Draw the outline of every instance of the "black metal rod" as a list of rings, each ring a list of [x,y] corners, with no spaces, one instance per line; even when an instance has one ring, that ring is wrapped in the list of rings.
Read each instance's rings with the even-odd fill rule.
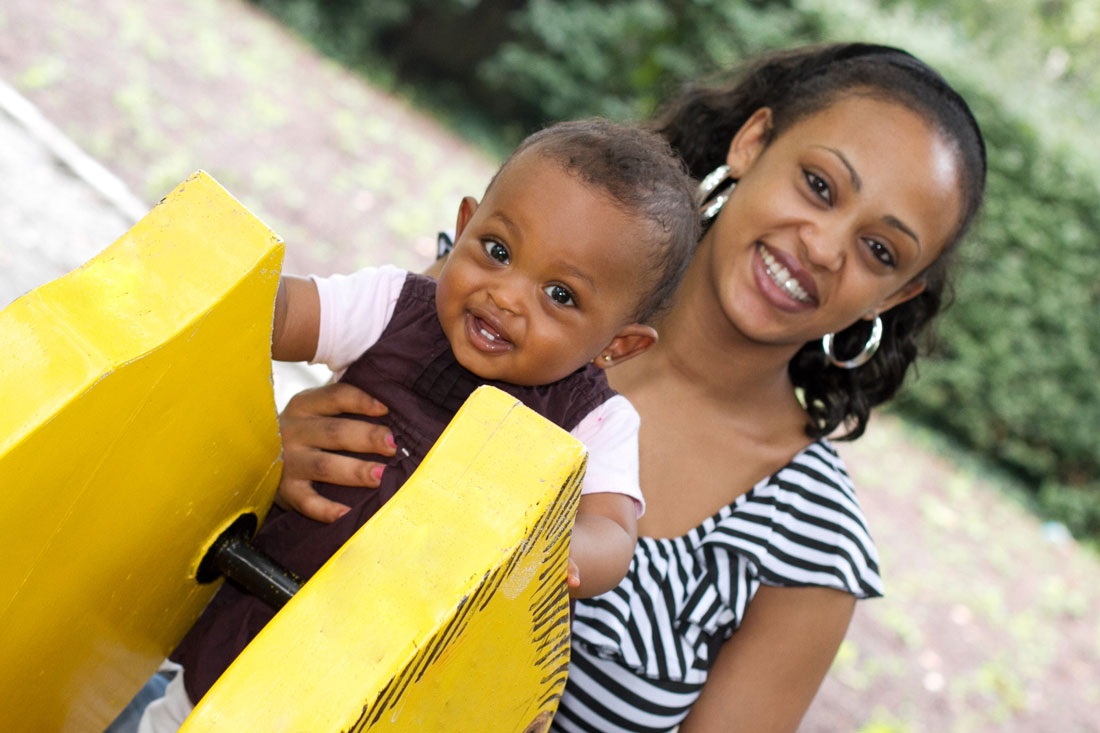
[[[209,555],[218,571],[244,588],[247,592],[258,597],[275,610],[279,610],[301,588],[302,582],[296,575],[250,544],[244,537],[234,533],[227,533],[219,537],[212,548]]]

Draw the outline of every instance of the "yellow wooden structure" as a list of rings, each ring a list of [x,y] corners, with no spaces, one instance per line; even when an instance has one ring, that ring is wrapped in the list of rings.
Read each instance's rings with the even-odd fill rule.
[[[200,172],[183,183],[127,234],[84,267],[19,299],[0,313],[0,576],[0,731],[101,731],[184,635],[218,585],[195,582],[197,565],[217,536],[243,514],[266,515],[281,470],[269,356],[272,307],[284,248],[276,237],[209,177]],[[483,389],[464,407],[407,486],[292,599],[201,702],[186,727],[191,731],[546,730],[564,685],[569,652],[565,561],[586,453],[575,439],[497,390]]]
[[[280,474],[278,427],[270,380],[270,320],[283,252],[282,242],[208,176],[200,173],[188,179],[124,236],[83,267],[24,296],[0,312],[0,644],[0,731],[100,731],[144,683],[197,617],[216,587],[192,581],[198,561],[220,531],[243,512],[265,515]]]
[[[206,695],[181,731],[204,731],[452,731],[545,731],[565,685],[569,644],[568,599],[564,580],[568,546],[586,454],[580,442],[498,390],[483,386],[466,403],[420,467],[393,500],[340,549],[266,627]]]

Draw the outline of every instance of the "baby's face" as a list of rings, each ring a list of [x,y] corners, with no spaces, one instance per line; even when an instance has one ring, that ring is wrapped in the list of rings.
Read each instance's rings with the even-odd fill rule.
[[[500,173],[483,200],[462,227],[462,214],[456,244],[438,280],[437,307],[440,321],[459,363],[480,377],[524,385],[548,384],[564,377],[600,354],[621,328],[632,322],[632,316],[650,282],[640,254],[649,235],[645,221],[624,211],[611,198],[565,170],[560,164],[528,149],[512,160]],[[468,198],[466,214],[474,206]]]

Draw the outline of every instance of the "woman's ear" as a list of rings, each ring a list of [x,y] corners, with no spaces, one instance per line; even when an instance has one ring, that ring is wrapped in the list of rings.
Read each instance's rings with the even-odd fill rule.
[[[772,113],[770,108],[765,107],[757,110],[750,116],[733,137],[727,155],[726,163],[730,166],[730,174],[732,178],[738,179],[751,167],[768,142],[772,125]]]
[[[478,207],[478,201],[471,196],[466,196],[461,200],[456,221],[455,238],[456,243],[461,238],[463,231],[473,216]]]
[[[657,332],[653,327],[638,323],[633,323],[620,330],[607,346],[603,348],[593,361],[596,366],[605,369],[627,360],[644,352],[656,343],[658,336]]]
[[[918,277],[908,282],[883,301],[875,310],[868,314],[867,320],[873,320],[874,317],[883,313],[917,296],[925,290],[927,283],[923,277]]]

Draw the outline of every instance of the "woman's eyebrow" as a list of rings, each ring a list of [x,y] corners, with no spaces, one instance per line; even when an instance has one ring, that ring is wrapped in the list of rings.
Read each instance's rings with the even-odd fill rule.
[[[903,222],[896,217],[891,215],[885,215],[882,220],[890,226],[901,231],[911,237],[917,245],[919,251],[920,243],[919,238],[914,230],[913,230]]]
[[[834,155],[844,166],[848,171],[853,189],[858,193],[861,189],[862,182],[859,175],[843,153],[837,149],[825,146],[817,146]],[[917,245],[920,246],[920,241],[915,231],[895,216],[889,215],[883,216],[883,221],[893,228],[897,229],[912,238]]]
[[[853,189],[857,192],[861,191],[862,180],[854,168],[842,152],[834,148],[823,146],[817,146],[829,152],[838,158],[848,171]]]

